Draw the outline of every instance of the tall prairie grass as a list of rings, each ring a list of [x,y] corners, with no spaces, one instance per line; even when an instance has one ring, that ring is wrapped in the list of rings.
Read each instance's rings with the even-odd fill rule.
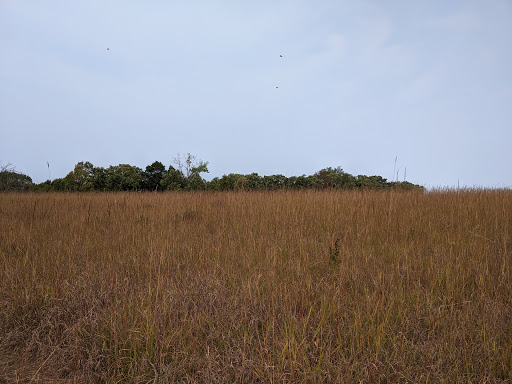
[[[0,194],[0,382],[300,383],[407,382],[512,382],[512,191],[462,190],[429,192],[365,191],[329,191],[228,193]]]

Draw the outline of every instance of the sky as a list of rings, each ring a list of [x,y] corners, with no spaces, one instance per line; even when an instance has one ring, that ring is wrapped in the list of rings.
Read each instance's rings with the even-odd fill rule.
[[[64,176],[81,160],[103,167],[127,163],[143,168],[157,160],[169,167],[176,155],[190,153],[209,163],[206,180],[231,173],[309,175],[327,167],[341,167],[350,174],[380,175],[390,180],[406,180],[429,188],[461,186],[499,188],[512,186],[512,0],[388,0],[315,0],[210,1],[72,0],[0,0],[0,165],[11,164],[37,182]]]

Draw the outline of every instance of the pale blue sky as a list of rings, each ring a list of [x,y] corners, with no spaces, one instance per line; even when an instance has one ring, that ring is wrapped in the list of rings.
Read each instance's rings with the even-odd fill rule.
[[[512,186],[512,0],[422,1],[326,1],[194,1],[0,0],[0,162],[11,163],[38,182],[48,179],[47,160],[51,167],[51,178],[62,177],[79,161],[89,161],[98,167],[127,163],[144,168],[157,159],[168,166],[175,154],[189,152],[210,163],[208,179],[231,172],[292,175],[311,174],[327,166],[340,166],[351,174],[380,175],[392,180],[396,157],[400,181],[404,178],[428,187],[459,185],[493,187]]]

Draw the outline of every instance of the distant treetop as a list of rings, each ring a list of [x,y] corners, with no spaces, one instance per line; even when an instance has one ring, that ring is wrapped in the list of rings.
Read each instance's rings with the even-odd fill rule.
[[[221,177],[215,177],[210,182],[202,178],[201,174],[208,173],[208,162],[202,161],[189,153],[185,155],[178,154],[167,168],[161,161],[155,161],[144,169],[127,164],[121,164],[107,168],[95,167],[92,163],[85,161],[79,162],[65,177],[34,184],[29,176],[16,172],[12,166],[0,167],[0,191],[67,191],[74,192],[97,191],[163,191],[172,190],[193,191],[197,190],[216,191],[251,191],[260,190],[341,189],[346,190],[369,189],[387,189],[396,188],[405,190],[424,189],[424,187],[407,182],[389,182],[381,176],[353,175],[346,172],[340,167],[333,168],[329,167],[320,170],[312,175],[291,176],[287,177],[281,174],[265,176],[261,176],[256,173],[244,174],[227,173]]]

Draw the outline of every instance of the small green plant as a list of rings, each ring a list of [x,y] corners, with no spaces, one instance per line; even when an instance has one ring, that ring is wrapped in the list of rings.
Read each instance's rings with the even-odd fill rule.
[[[340,249],[339,242],[341,240],[337,239],[336,239],[334,243],[334,246],[331,246],[329,250],[329,260],[331,264],[338,264],[339,262],[339,253]]]

